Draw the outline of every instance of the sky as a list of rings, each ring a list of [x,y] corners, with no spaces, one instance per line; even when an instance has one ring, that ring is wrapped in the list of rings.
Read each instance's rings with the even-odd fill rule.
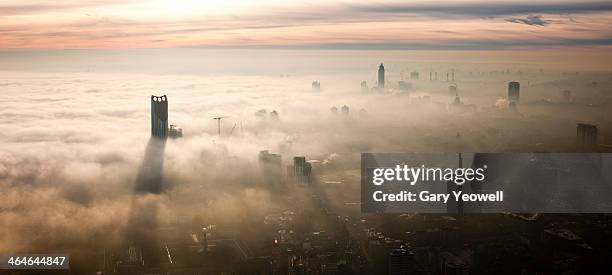
[[[389,49],[441,49],[450,50],[477,49],[566,48],[608,48],[612,43],[612,1],[541,0],[493,1],[450,1],[446,0],[424,1],[420,0],[400,1],[377,0],[373,1],[348,0],[344,1],[294,1],[260,0],[251,1],[139,0],[77,0],[55,1],[47,0],[15,1],[0,0],[0,49],[24,49],[170,48],[185,47],[241,48]]]

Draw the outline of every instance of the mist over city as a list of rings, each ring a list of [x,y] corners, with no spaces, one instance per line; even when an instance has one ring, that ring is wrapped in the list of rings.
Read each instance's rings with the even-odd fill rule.
[[[612,4],[608,1],[403,1],[232,1],[0,1],[0,274],[606,274],[612,237],[608,198],[612,191],[611,157],[612,147],[612,61],[611,46]],[[524,212],[497,207],[492,212],[462,204],[454,208],[440,204],[434,214],[380,206],[369,212],[363,199],[366,153],[452,154],[452,168],[491,166],[482,186],[466,182],[466,189],[480,191],[489,188],[495,175],[508,200]],[[3,262],[14,255],[53,255],[59,253],[70,255],[66,269],[30,268]],[[444,194],[457,187],[444,184],[437,187]]]
[[[468,59],[460,64],[443,62],[437,53],[404,53],[360,52],[344,52],[339,59],[334,51],[287,51],[279,58],[275,52],[227,51],[210,53],[206,50],[186,49],[203,63],[179,59],[169,65],[155,59],[160,50],[135,51],[142,57],[134,62],[123,61],[123,56],[112,52],[85,52],[50,53],[44,57],[52,61],[31,72],[3,70],[2,150],[0,168],[2,188],[2,251],[46,252],[50,250],[77,251],[74,261],[78,268],[92,272],[103,268],[102,255],[129,242],[129,236],[158,236],[160,229],[190,227],[195,219],[234,235],[252,250],[250,257],[265,256],[264,240],[274,241],[275,232],[265,232],[263,223],[266,216],[287,211],[298,213],[317,209],[310,196],[331,198],[325,207],[359,221],[359,184],[360,152],[576,152],[576,123],[593,123],[605,134],[610,130],[608,89],[612,75],[608,72],[574,70],[573,63],[564,70],[545,68],[521,61],[499,63]],[[169,124],[181,129],[182,136],[160,143],[151,138],[150,95],[167,95]],[[279,186],[264,180],[258,158],[259,152],[265,150],[281,156],[283,169]],[[292,182],[283,167],[293,165],[294,156],[304,156],[312,165],[312,183],[317,191]],[[507,99],[509,81],[521,82],[521,103],[511,108]],[[212,53],[217,61],[239,55],[246,63],[235,69],[205,61]],[[379,90],[376,76],[381,62],[386,68],[385,90]],[[53,60],[59,54],[67,56],[67,61]],[[291,64],[275,64],[290,56]],[[104,65],[97,65],[96,59],[105,59]],[[142,66],[142,73],[134,72],[136,66]],[[160,51],[171,55],[177,51]]]

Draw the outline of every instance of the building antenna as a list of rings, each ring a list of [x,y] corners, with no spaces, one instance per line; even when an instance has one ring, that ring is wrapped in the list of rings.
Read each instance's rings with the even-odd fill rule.
[[[224,118],[228,118],[226,117],[214,117],[213,119],[217,120],[218,122],[218,133],[219,137],[221,135],[220,126],[221,120]]]

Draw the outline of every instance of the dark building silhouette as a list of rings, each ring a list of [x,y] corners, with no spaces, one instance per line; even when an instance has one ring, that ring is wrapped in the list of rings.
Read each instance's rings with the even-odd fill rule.
[[[369,91],[368,86],[366,81],[362,81],[361,84],[361,91],[363,92],[367,92]]]
[[[450,85],[448,88],[448,93],[450,96],[454,96],[456,95],[458,91],[457,86],[453,85]]]
[[[171,138],[179,138],[183,137],[183,132],[182,128],[177,128],[177,126],[175,125],[170,125],[169,129],[168,130],[168,136]]]
[[[455,95],[455,97],[452,103],[451,102],[451,106],[459,106],[463,105],[459,96],[457,92]]]
[[[269,115],[270,119],[274,120],[278,120],[279,118],[278,112],[275,110],[273,110],[273,111],[269,113]]]
[[[393,249],[389,254],[389,266],[388,275],[398,275],[411,274],[414,263],[414,256],[412,252],[406,249],[397,248],[399,249]]]
[[[268,153],[270,152],[266,150],[259,152],[259,163],[262,170],[263,178],[265,184],[272,186],[277,187],[281,185],[282,173],[282,159],[281,155]]]
[[[597,127],[595,125],[579,123],[577,126],[577,145],[583,148],[593,147],[597,145],[598,131]]]
[[[315,91],[320,91],[320,82],[318,81],[313,81],[312,84],[312,90]]]
[[[410,73],[410,76],[411,80],[418,80],[419,78],[419,72],[414,71]]]
[[[165,95],[159,97],[152,95],[151,98],[151,136],[162,139],[166,139],[168,135],[168,105],[167,96]]]
[[[520,83],[518,82],[512,81],[514,82],[509,82],[508,87],[508,100],[511,102],[518,102],[520,97]]]
[[[378,88],[382,90],[385,86],[385,69],[383,64],[381,63],[378,70]]]
[[[342,114],[345,115],[349,115],[349,107],[347,105],[343,105],[341,109]]]
[[[310,184],[311,172],[312,168],[310,163],[306,162],[305,157],[301,156],[302,157],[294,157],[294,173],[295,181],[297,184],[301,184],[306,185]]]

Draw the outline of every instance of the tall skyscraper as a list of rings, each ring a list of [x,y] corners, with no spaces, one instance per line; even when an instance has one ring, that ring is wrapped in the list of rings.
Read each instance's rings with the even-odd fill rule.
[[[168,135],[168,103],[166,95],[161,96],[157,96],[151,95],[151,136],[162,139],[166,139]]]
[[[311,168],[312,170],[312,168],[310,163],[306,162],[305,157],[301,156],[302,157],[294,157],[294,174],[296,183],[301,184],[307,185],[310,184]]]
[[[274,187],[280,187],[283,173],[282,168],[282,159],[281,155],[268,153],[270,152],[266,150],[259,152],[259,161],[262,171],[264,183]]]
[[[518,102],[520,97],[520,83],[518,82],[513,81],[508,83],[508,100],[511,102]]]
[[[458,90],[457,86],[453,85],[450,85],[448,88],[448,92],[449,96],[456,96],[458,94]]]
[[[385,83],[385,69],[383,64],[381,63],[378,70],[378,88],[380,89],[384,89]]]

